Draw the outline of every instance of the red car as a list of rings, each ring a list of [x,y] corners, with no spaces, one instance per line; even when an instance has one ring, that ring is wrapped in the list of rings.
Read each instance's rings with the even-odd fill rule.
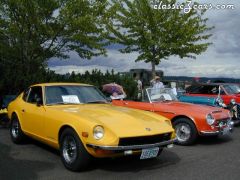
[[[217,98],[220,95],[226,105],[229,105],[231,101],[231,100],[235,100],[238,103],[240,103],[240,85],[238,84],[220,83],[213,83],[211,84],[199,84],[193,85],[187,88],[186,91],[186,95],[193,96],[198,96],[213,97]]]
[[[188,145],[194,143],[198,136],[223,135],[227,134],[232,131],[232,126],[233,124],[228,110],[216,107],[179,102],[176,96],[172,93],[171,89],[152,89],[150,88],[146,90],[145,98],[139,101],[121,100],[113,100],[112,103],[113,105],[139,109],[144,110],[151,111],[166,117],[170,119],[174,128],[175,128],[178,144],[184,145]]]

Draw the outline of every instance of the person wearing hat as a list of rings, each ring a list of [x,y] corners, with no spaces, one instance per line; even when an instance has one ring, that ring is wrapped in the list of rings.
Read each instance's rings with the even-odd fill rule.
[[[152,88],[156,89],[160,89],[165,87],[164,86],[162,82],[160,81],[160,77],[158,76],[154,76],[156,77],[152,80],[150,82],[152,86]]]
[[[164,88],[164,86],[162,82],[160,81],[160,77],[159,76],[155,76],[155,78],[154,79],[150,81],[150,83],[152,87],[151,94],[154,95],[152,94],[156,94],[160,93],[162,88]]]

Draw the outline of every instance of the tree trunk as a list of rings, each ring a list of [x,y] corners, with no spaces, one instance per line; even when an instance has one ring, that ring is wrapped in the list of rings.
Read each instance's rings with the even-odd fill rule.
[[[152,69],[152,79],[154,79],[156,75],[155,62],[156,61],[151,61]]]

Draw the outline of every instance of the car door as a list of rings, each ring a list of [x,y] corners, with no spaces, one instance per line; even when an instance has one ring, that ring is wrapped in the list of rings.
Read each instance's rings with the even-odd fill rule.
[[[46,112],[44,107],[42,106],[43,102],[43,94],[42,87],[40,86],[35,86],[30,88],[28,95],[25,100],[21,109],[24,126],[24,130],[33,135],[39,137],[43,137],[44,135],[44,126],[45,114]],[[37,99],[40,104],[38,103],[37,105]]]

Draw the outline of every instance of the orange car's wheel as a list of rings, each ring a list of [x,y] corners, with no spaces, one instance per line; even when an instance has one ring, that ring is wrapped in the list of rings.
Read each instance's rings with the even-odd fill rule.
[[[19,120],[16,114],[13,114],[11,118],[10,129],[10,133],[12,141],[17,144],[21,144],[24,141],[25,137],[24,133],[22,131],[21,126],[19,122]]]
[[[61,158],[63,163],[66,168],[72,171],[78,171],[85,170],[88,166],[91,160],[91,156],[86,150],[77,134],[73,129],[69,128],[68,128],[64,130],[60,137],[60,148]]]
[[[173,122],[173,125],[175,129],[177,138],[177,143],[181,145],[190,145],[194,143],[198,136],[198,133],[194,123],[190,120],[186,118],[179,118]]]

